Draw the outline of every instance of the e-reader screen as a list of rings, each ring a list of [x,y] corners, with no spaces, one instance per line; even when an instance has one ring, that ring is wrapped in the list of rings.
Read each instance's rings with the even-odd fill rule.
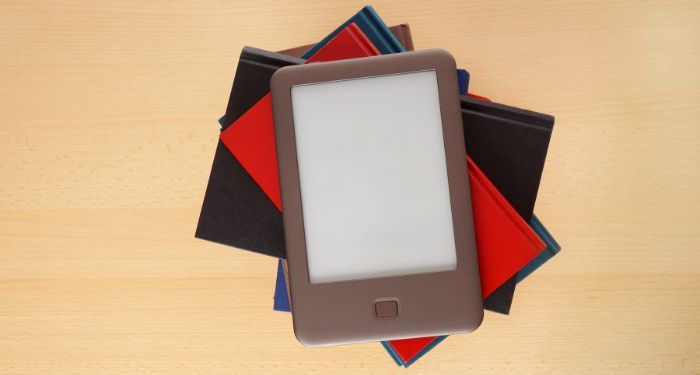
[[[456,270],[457,263],[437,76],[434,70],[412,72],[297,85],[290,87],[309,277],[311,284]]]

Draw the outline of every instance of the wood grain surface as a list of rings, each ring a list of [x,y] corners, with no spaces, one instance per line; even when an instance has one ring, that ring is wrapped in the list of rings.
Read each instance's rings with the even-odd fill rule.
[[[451,337],[408,370],[397,368],[378,343],[317,349],[304,348],[294,339],[289,315],[271,311],[276,260],[193,238],[218,134],[217,119],[224,111],[240,50],[245,44],[274,51],[319,40],[365,4],[359,2],[295,1],[0,1],[0,374],[111,373],[341,374],[348,373],[524,374],[624,373],[697,374],[700,368],[700,5],[697,1],[621,1],[551,2],[377,1],[373,4],[388,24],[410,23],[416,48],[447,48],[472,75],[471,91],[504,103],[551,114],[557,118],[535,212],[564,247],[558,256],[518,286],[511,317],[488,313],[482,327],[474,334]]]

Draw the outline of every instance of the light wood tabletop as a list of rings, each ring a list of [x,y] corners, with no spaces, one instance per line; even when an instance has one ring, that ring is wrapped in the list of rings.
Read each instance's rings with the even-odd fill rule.
[[[510,317],[488,312],[481,328],[473,334],[450,337],[409,369],[399,369],[378,343],[315,349],[304,348],[294,338],[289,314],[271,311],[277,260],[193,238],[218,135],[217,119],[224,112],[240,49],[246,45],[275,51],[317,41],[365,5],[359,2],[293,1],[4,1],[0,6],[0,374],[156,373],[301,374],[371,373],[518,374],[626,373],[695,374],[700,372],[700,5],[697,1],[477,2],[449,1],[376,1],[373,5],[388,24],[409,23],[417,49],[437,47],[448,49],[471,74],[471,91],[503,103],[557,116],[535,212],[564,248],[561,253],[518,286]]]

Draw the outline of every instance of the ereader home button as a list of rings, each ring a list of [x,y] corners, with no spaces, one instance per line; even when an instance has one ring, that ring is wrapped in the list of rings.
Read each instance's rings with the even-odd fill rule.
[[[398,302],[393,300],[387,301],[380,301],[375,303],[375,311],[376,317],[383,318],[390,317],[394,317],[398,315]]]

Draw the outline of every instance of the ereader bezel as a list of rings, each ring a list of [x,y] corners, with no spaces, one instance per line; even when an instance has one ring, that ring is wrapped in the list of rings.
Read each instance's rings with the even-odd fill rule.
[[[271,86],[286,245],[289,271],[289,287],[295,334],[299,341],[308,346],[316,346],[463,333],[476,329],[484,318],[473,225],[463,130],[457,82],[454,73],[456,66],[453,56],[442,50],[421,51],[286,67],[279,69],[272,77]],[[456,270],[324,283],[311,283],[309,277],[292,102],[292,86],[414,72],[434,70],[437,80],[449,193],[457,261]],[[395,301],[398,306],[398,315],[390,317],[378,316],[378,302]]]

